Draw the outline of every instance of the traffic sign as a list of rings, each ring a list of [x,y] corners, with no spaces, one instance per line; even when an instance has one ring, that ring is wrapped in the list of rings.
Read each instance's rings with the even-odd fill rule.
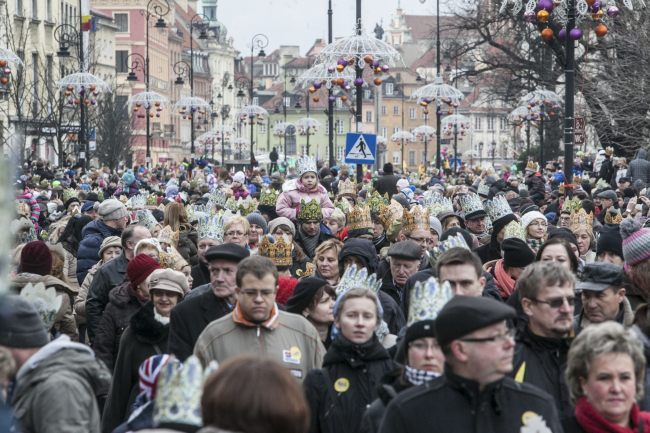
[[[372,134],[348,133],[346,136],[346,145],[344,162],[351,164],[371,164],[375,162],[376,156],[376,135]]]

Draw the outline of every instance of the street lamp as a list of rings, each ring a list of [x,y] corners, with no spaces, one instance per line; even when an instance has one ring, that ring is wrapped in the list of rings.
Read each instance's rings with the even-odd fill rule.
[[[258,57],[266,57],[264,50],[269,44],[269,40],[267,36],[261,33],[258,33],[251,38],[251,54],[250,58],[251,60],[250,83],[249,93],[250,97],[250,105],[253,106],[254,84],[254,51],[256,47],[259,48]],[[251,171],[255,165],[254,148],[254,127],[255,123],[253,119],[249,119],[250,127],[250,153]]]
[[[458,114],[454,114],[445,117],[441,121],[443,127],[443,131],[450,135],[453,134],[454,140],[454,172],[458,173],[458,135],[464,136],[470,127],[470,119],[463,115]]]
[[[479,142],[478,144],[479,154],[479,165],[482,169],[483,154],[483,150],[484,144],[483,142]]]

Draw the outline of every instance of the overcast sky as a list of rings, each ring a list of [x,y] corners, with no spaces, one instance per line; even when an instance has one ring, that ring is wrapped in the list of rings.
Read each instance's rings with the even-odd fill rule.
[[[273,49],[283,45],[299,45],[303,55],[317,37],[327,40],[327,18],[328,0],[219,0],[217,13],[219,21],[223,22],[234,39],[235,46],[245,57],[250,50],[250,41],[254,34],[263,33],[269,37],[269,48]],[[384,29],[388,26],[391,14],[397,9],[398,0],[362,0],[362,23],[367,32],[371,32],[377,23],[383,19]],[[332,0],[334,37],[352,35],[355,23],[355,0]],[[435,13],[435,0],[426,0],[424,4],[417,0],[401,0],[402,9],[409,14],[423,15]]]

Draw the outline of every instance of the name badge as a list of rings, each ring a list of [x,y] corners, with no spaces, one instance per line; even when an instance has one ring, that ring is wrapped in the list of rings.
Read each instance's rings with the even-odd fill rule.
[[[282,351],[283,358],[283,362],[298,365],[301,363],[301,353],[300,349],[296,346],[292,346],[290,349]]]

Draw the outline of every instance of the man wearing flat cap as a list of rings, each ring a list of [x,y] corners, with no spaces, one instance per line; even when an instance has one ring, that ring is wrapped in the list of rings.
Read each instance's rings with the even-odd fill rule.
[[[600,223],[604,225],[604,218],[606,215],[609,208],[613,206],[618,210],[618,196],[615,191],[611,190],[605,190],[596,195],[599,200],[600,198],[602,209],[597,218]]]
[[[445,354],[446,362],[444,374],[424,387],[416,387],[400,393],[389,405],[379,431],[383,433],[434,433],[491,431],[496,432],[519,432],[523,426],[536,421],[544,422],[551,432],[562,432],[556,407],[549,395],[530,385],[518,384],[507,376],[513,369],[514,340],[512,331],[507,326],[507,321],[515,317],[514,309],[496,300],[482,297],[455,296],[443,307],[435,321],[437,340]]]
[[[576,335],[587,325],[613,320],[627,327],[632,326],[634,319],[634,313],[630,304],[625,295],[627,291],[623,287],[624,272],[622,267],[614,264],[601,262],[593,262],[585,265],[580,276],[580,280],[576,286],[576,290],[580,293],[582,300],[582,311],[574,319],[573,325]]]
[[[406,240],[395,243],[389,248],[387,261],[388,267],[380,265],[380,270],[388,268],[382,279],[382,283],[381,290],[391,296],[399,306],[403,304],[404,288],[409,277],[417,272],[419,268],[421,260],[421,247],[417,242],[410,240]]]
[[[249,256],[249,251],[238,244],[227,243],[210,247],[206,252],[205,256],[210,274],[210,283],[194,288],[172,311],[170,318],[169,345],[169,351],[182,361],[191,355],[198,337],[208,324],[228,314],[233,310],[235,303],[236,273],[238,263]]]

